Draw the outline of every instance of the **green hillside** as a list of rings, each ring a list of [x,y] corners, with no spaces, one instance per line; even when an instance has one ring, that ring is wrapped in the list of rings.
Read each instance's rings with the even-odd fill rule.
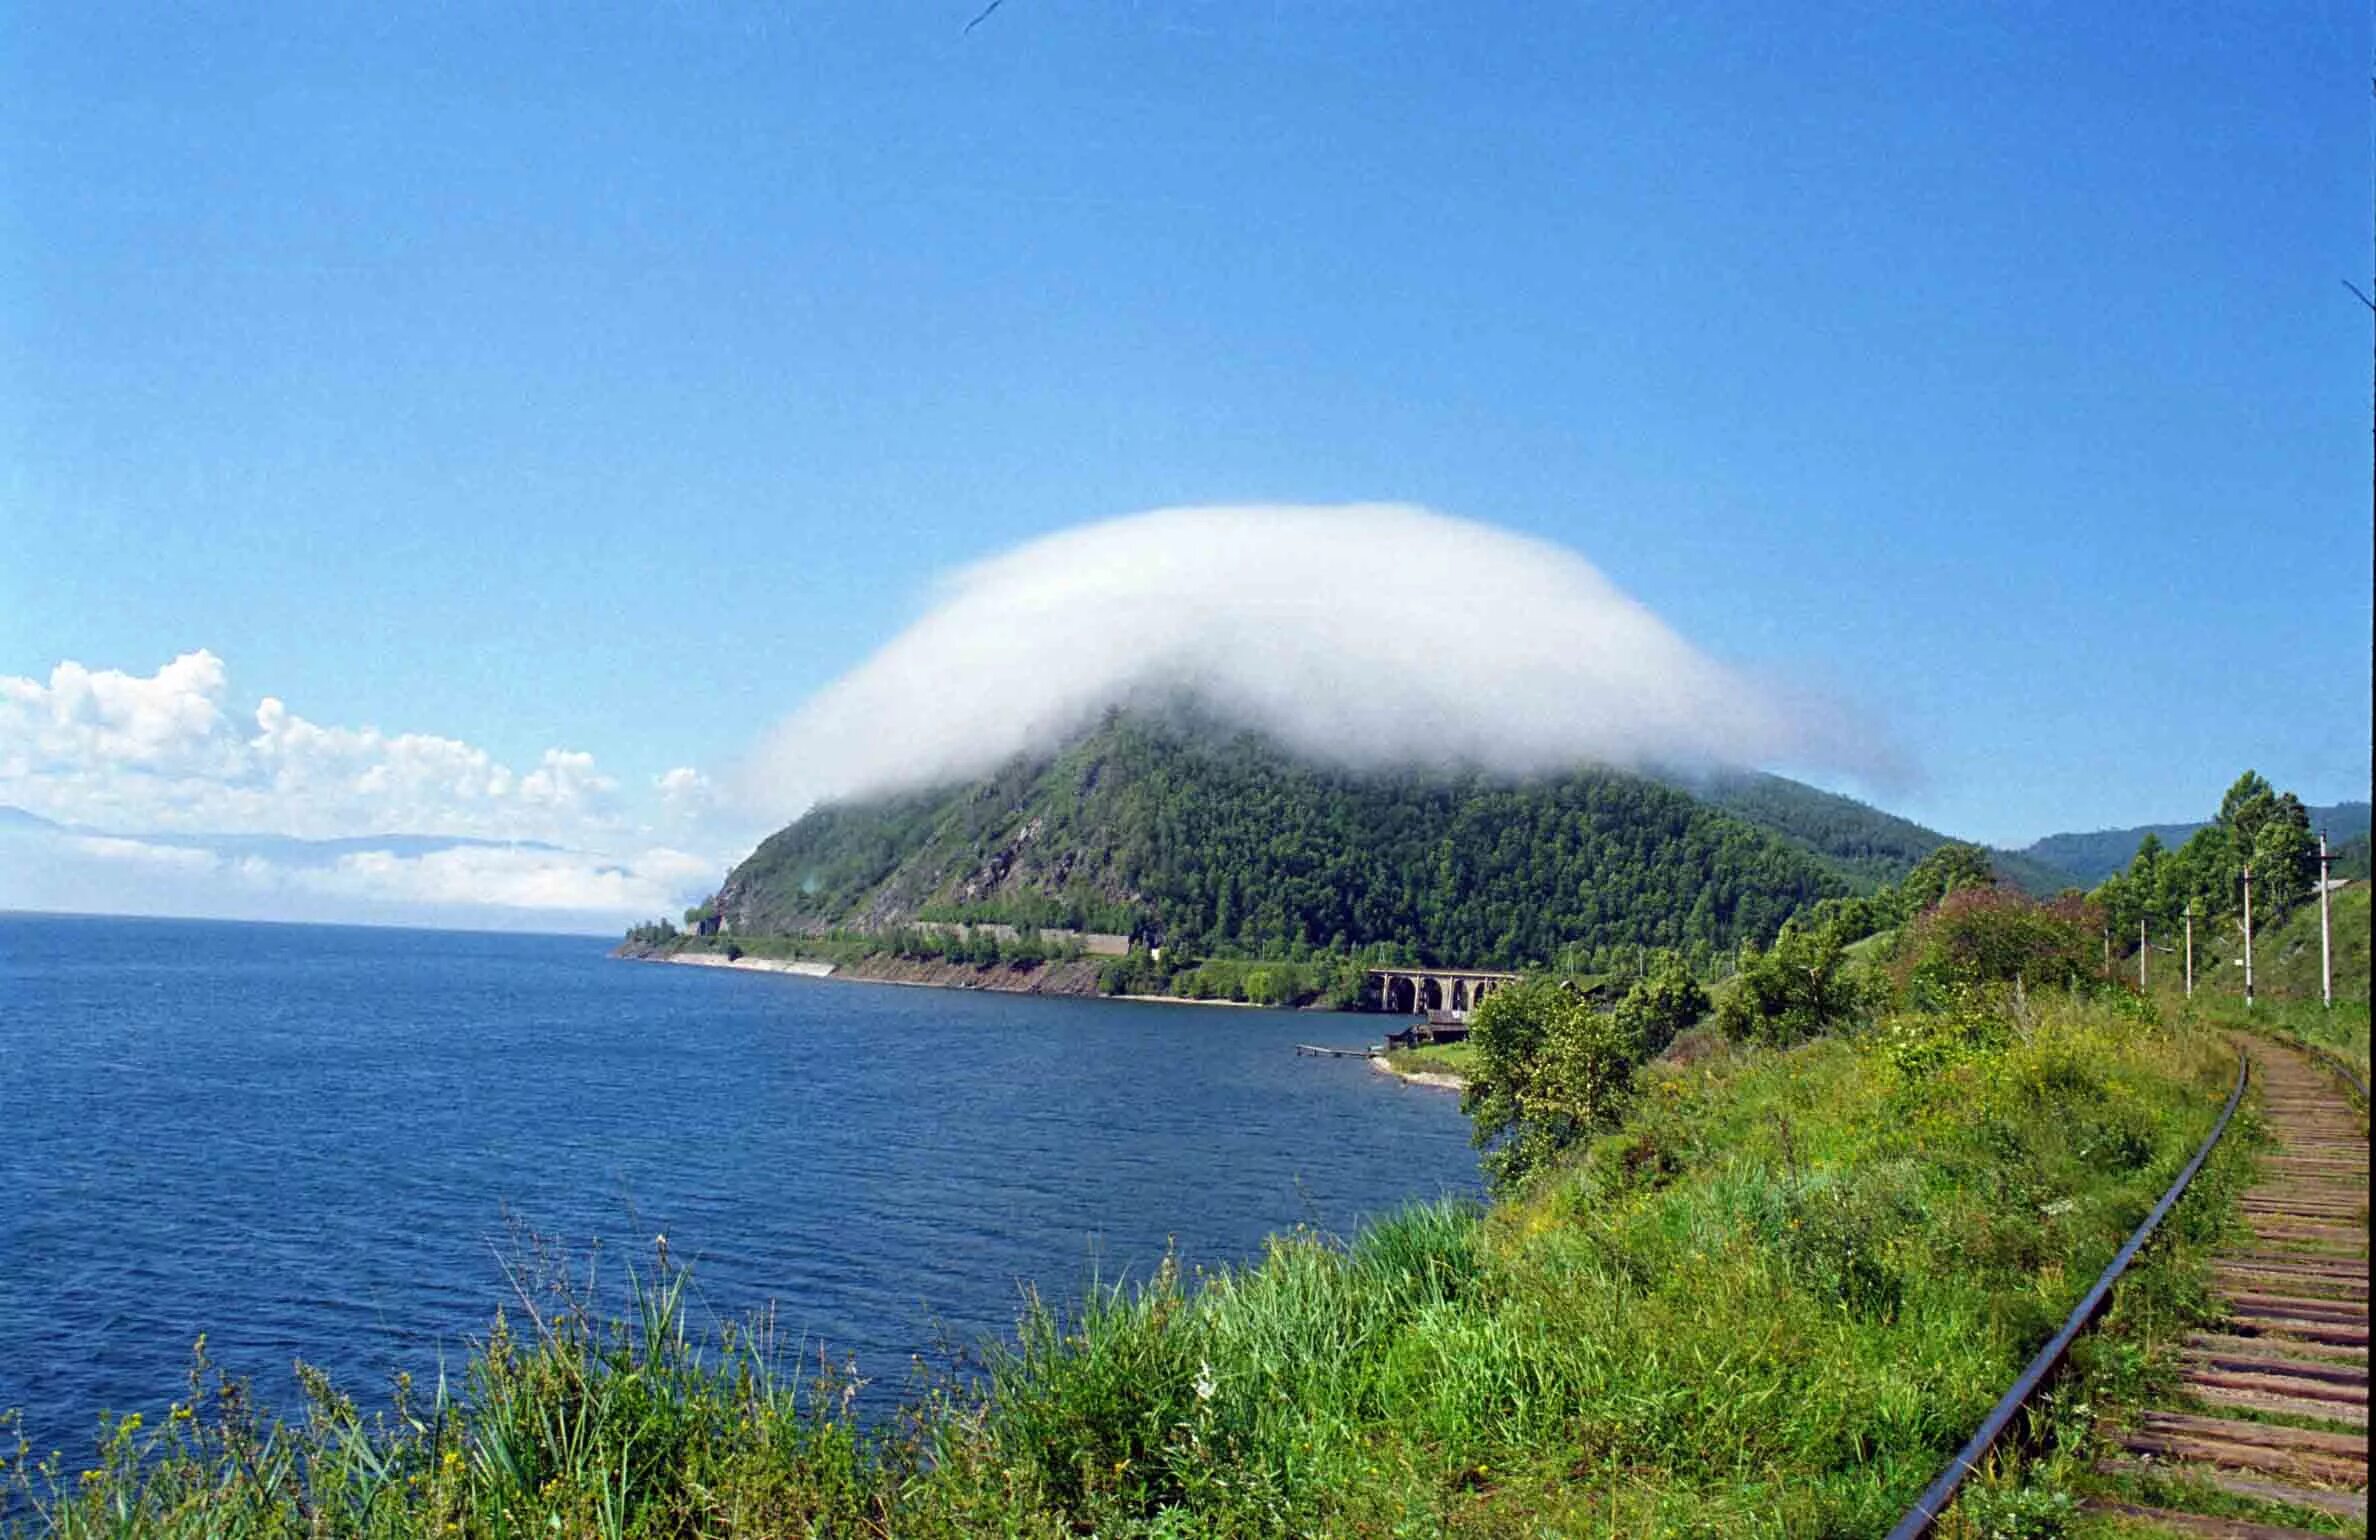
[[[2128,866],[2145,836],[2152,833],[2166,847],[2177,848],[2205,825],[2205,821],[2145,825],[2101,831],[2060,833],[2040,838],[2018,854],[2066,872],[2074,883],[2089,888]],[[2338,847],[2366,839],[2370,828],[2370,803],[2345,802],[2307,809],[2313,830],[2323,830]]]
[[[1053,757],[1015,763],[979,783],[815,810],[768,840],[728,878],[718,902],[736,933],[813,934],[836,928],[879,930],[919,919],[967,917],[1114,930],[1204,953],[1283,954],[1385,943],[1421,960],[1484,965],[1586,964],[1597,949],[1667,946],[1703,954],[1770,937],[1794,911],[1852,887],[1846,876],[1807,850],[1650,779],[1595,768],[1523,781],[1444,771],[1363,774],[1300,763],[1264,739],[1171,716],[1118,714]]]
[[[2313,897],[2296,905],[2276,923],[2257,929],[2254,948],[2256,990],[2264,1001],[2310,1003],[2321,999],[2320,908]],[[2371,909],[2369,884],[2358,881],[2332,894],[2330,925],[2336,1001],[2366,1004],[2370,997],[2371,953]],[[2198,935],[2198,976],[2203,990],[2220,996],[2241,994],[2241,939],[2232,923],[2206,928]]]
[[[1695,797],[1809,851],[1865,891],[1902,878],[1918,861],[1952,840],[1950,836],[1852,799],[1768,773],[1727,771],[1680,784]],[[2046,897],[2075,882],[2068,872],[2020,852],[1993,850],[1989,853],[2000,877],[2032,893]]]
[[[2315,900],[2306,901],[2255,937],[2256,1006],[2248,1011],[2241,1000],[2240,939],[2232,922],[2208,928],[2197,942],[2197,986],[2192,1005],[2207,1021],[2306,1041],[2343,1059],[2366,1081],[2370,1059],[2371,908],[2369,884],[2362,879],[2332,894],[2333,1008],[2321,1006],[2319,911]],[[2177,1008],[2180,972],[2175,958],[2155,957],[2152,984],[2168,1010]],[[2134,969],[2133,957],[2123,962],[2123,971]]]
[[[1857,801],[1777,776],[1759,772],[1719,772],[1681,786],[1700,800],[1773,833],[1818,856],[1865,889],[1896,880],[1924,856],[1949,840],[1942,834]]]

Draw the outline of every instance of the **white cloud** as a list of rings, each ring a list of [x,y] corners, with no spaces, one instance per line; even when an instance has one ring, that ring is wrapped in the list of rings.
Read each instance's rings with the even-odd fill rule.
[[[0,800],[71,828],[0,831],[0,907],[461,924],[611,925],[674,912],[713,887],[726,862],[676,847],[712,842],[708,780],[691,767],[668,772],[632,808],[589,752],[552,747],[521,771],[460,738],[313,722],[273,695],[262,697],[249,718],[231,707],[229,671],[211,651],[191,651],[145,676],[60,662],[45,680],[0,675]],[[637,815],[665,821],[665,837]]]
[[[246,724],[227,708],[228,671],[216,655],[203,650],[182,655],[146,677],[61,662],[45,682],[0,675],[0,800],[61,821],[117,828],[219,832],[266,832],[311,837],[397,832],[600,845],[617,837],[626,827],[614,780],[586,752],[548,748],[527,772],[516,772],[482,748],[449,736],[315,723],[273,696],[264,696]]]
[[[956,574],[933,610],[771,732],[742,773],[746,795],[778,816],[834,796],[961,778],[1086,724],[1103,707],[1184,690],[1316,757],[1347,763],[1470,763],[1522,773],[1580,763],[1775,763],[1866,772],[1889,769],[1889,756],[1835,710],[1714,663],[1570,549],[1409,506],[1177,508],[1117,519],[1045,537]]]
[[[675,767],[655,778],[655,787],[664,805],[673,808],[696,808],[706,805],[712,793],[711,782],[706,775],[693,767]]]
[[[567,851],[541,851],[502,847],[458,846],[410,857],[383,850],[348,853],[327,869],[286,873],[292,885],[322,894],[386,903],[490,905],[523,910],[596,912],[632,919],[671,913],[685,904],[694,883],[716,879],[714,865],[669,849],[654,849],[628,865]]]
[[[358,831],[364,828],[498,835],[526,831],[517,813],[521,804],[539,804],[545,799],[516,797],[520,780],[485,750],[455,739],[420,733],[385,735],[375,728],[324,727],[295,714],[278,698],[267,696],[256,709],[254,734],[244,742],[255,793],[252,807],[230,815],[267,818],[280,830],[300,825],[305,832]],[[217,818],[214,827],[236,827]]]
[[[27,775],[40,767],[108,763],[154,771],[206,773],[221,770],[225,718],[221,707],[228,677],[221,659],[202,649],[179,656],[146,678],[112,670],[93,671],[70,659],[54,666],[46,685],[30,678],[0,676],[0,774]]]
[[[582,812],[598,806],[618,788],[615,779],[596,773],[592,754],[547,749],[538,768],[520,779],[519,798],[528,805],[568,812]]]
[[[65,836],[70,849],[105,861],[165,868],[182,871],[203,871],[213,869],[218,863],[218,858],[208,850],[162,845],[116,836]]]
[[[391,923],[425,923],[614,930],[629,922],[674,913],[715,886],[722,862],[657,845],[622,860],[573,850],[465,844],[429,849],[323,849],[282,841],[269,853],[50,830],[0,831],[0,907]]]

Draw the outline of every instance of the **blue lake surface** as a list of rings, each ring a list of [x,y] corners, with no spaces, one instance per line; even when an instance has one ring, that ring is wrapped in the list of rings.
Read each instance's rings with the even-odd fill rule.
[[[101,1410],[158,1412],[180,1392],[195,1337],[278,1410],[293,1410],[292,1360],[321,1364],[370,1406],[399,1368],[425,1381],[460,1364],[509,1292],[504,1265],[523,1226],[594,1262],[604,1300],[623,1299],[622,1262],[646,1263],[656,1233],[692,1264],[705,1311],[731,1321],[772,1300],[784,1332],[855,1359],[878,1408],[897,1399],[913,1356],[1010,1329],[1024,1282],[1072,1298],[1092,1275],[1144,1277],[1171,1244],[1187,1266],[1256,1258],[1267,1235],[1302,1223],[1341,1235],[1408,1200],[1479,1190],[1457,1098],[1391,1081],[1357,1061],[1295,1057],[1297,1041],[1365,1042],[1377,1023],[1353,1017],[989,995],[619,962],[598,939],[0,914],[0,1409],[17,1407],[36,1450],[86,1448]]]

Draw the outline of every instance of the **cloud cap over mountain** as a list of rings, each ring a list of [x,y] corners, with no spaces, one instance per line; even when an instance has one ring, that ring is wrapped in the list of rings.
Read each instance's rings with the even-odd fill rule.
[[[1356,765],[1467,764],[1519,774],[1589,761],[1617,765],[1789,762],[1867,776],[1890,773],[1891,759],[1836,708],[1735,672],[1703,655],[1573,550],[1410,505],[1197,507],[1156,510],[1056,533],[954,573],[927,614],[772,730],[743,769],[743,791],[770,814],[786,817],[819,800],[960,779],[1077,730],[1109,706],[1184,692],[1314,758]]]

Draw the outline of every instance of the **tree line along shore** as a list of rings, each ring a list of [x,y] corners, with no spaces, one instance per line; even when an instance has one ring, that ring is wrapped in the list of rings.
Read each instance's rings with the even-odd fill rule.
[[[716,898],[685,911],[682,926],[663,919],[631,928],[618,949],[626,957],[716,957],[828,965],[845,976],[1046,994],[1157,997],[1338,1010],[1377,1009],[1372,968],[1473,961],[1400,940],[1307,942],[1203,951],[1190,939],[1151,944],[1144,919],[1124,909],[1030,895],[991,902],[926,906],[914,920],[875,929],[819,926],[796,934],[728,929]],[[2066,886],[2048,907],[2099,934],[2103,965],[2184,967],[2181,942],[2200,949],[2202,982],[2211,989],[2240,989],[2244,872],[2254,871],[2256,958],[2263,970],[2300,971],[2311,964],[2304,932],[2322,878],[2337,887],[2342,917],[2330,926],[2346,977],[2365,972],[2367,836],[2338,848],[2327,877],[2302,801],[2248,770],[2229,788],[2215,816],[2174,848],[2147,831],[2130,863],[2085,892]],[[1953,890],[2015,892],[1992,852],[1948,841],[1931,848],[1895,880],[1818,898],[1724,951],[1605,943],[1584,949],[1562,946],[1511,965],[1558,974],[1576,988],[1613,997],[1656,967],[1684,966],[1705,984],[1724,985],[1778,947],[1801,969],[1815,950],[1870,948]],[[1087,916],[1122,928],[1105,932],[1050,922]]]

